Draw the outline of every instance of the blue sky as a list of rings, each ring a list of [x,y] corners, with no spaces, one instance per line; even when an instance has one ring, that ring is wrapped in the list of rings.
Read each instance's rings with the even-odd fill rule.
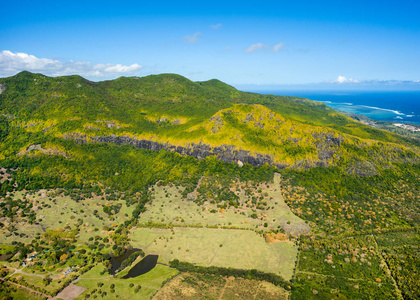
[[[298,1],[293,3],[289,1],[214,1],[210,2],[192,1],[8,1],[1,4],[2,15],[0,19],[0,77],[12,75],[24,69],[52,76],[78,74],[93,80],[113,79],[122,76],[141,76],[160,73],[177,73],[196,81],[216,78],[236,86],[338,86],[387,85],[391,82],[420,89],[420,13],[419,1]]]

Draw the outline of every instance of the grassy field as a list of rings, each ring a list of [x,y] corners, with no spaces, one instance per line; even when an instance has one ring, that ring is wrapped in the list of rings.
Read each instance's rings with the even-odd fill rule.
[[[87,288],[77,299],[84,299],[89,294],[91,298],[112,299],[112,300],[117,298],[123,300],[140,299],[138,300],[149,299],[161,288],[163,282],[179,273],[177,270],[159,264],[149,272],[143,275],[134,278],[124,279],[115,278],[106,273],[102,275],[99,273],[105,268],[101,263],[80,277],[80,280],[75,284]],[[111,284],[115,285],[114,289],[111,289]],[[138,288],[139,285],[142,288]]]
[[[43,300],[46,298],[37,294],[30,292],[24,288],[18,287],[10,283],[5,283],[0,291],[0,298],[3,299],[8,299],[29,300]],[[12,298],[7,298],[7,297],[11,297]]]
[[[244,230],[222,229],[194,228],[189,228],[159,229],[137,228],[132,231],[131,237],[133,246],[141,248],[146,252],[159,254],[160,261],[165,262],[176,259],[204,266],[212,266],[229,267],[247,269],[257,269],[266,272],[270,272],[279,274],[288,280],[292,277],[298,250],[294,243],[290,242],[279,242],[272,244],[267,244],[262,237],[252,231]]]
[[[36,213],[36,219],[38,224],[31,224],[20,222],[16,222],[15,227],[17,233],[27,235],[22,236],[11,234],[6,230],[6,226],[0,231],[0,235],[3,243],[8,244],[13,241],[30,242],[37,233],[42,234],[45,230],[50,229],[63,228],[67,225],[73,226],[80,218],[83,222],[79,235],[78,240],[85,242],[91,237],[98,235],[105,237],[106,235],[102,230],[103,226],[111,226],[114,224],[119,224],[130,218],[135,205],[127,207],[124,201],[120,200],[114,201],[103,200],[97,196],[92,199],[87,199],[77,202],[71,199],[67,196],[60,196],[52,197],[48,196],[51,191],[42,191],[35,194],[34,193],[26,195],[26,198],[30,200],[33,205],[33,209]],[[121,210],[110,219],[108,215],[104,213],[102,205],[122,203]],[[14,196],[15,199],[20,199],[24,196],[24,192],[17,192]],[[96,209],[97,213],[93,213]]]
[[[15,247],[10,245],[0,245],[0,255],[3,255],[9,252],[13,252]]]
[[[163,287],[153,298],[153,300],[190,300],[213,299],[241,299],[246,300],[250,299],[273,300],[277,300],[288,299],[289,293],[283,289],[266,282],[261,282],[253,280],[247,280],[240,278],[229,277],[229,278],[219,276],[187,273],[183,273],[172,280]]]
[[[16,278],[21,278],[30,285],[42,287],[43,288],[49,292],[55,291],[60,286],[61,280],[57,278],[47,285],[43,282],[43,276],[29,275],[28,275],[16,273],[11,276],[11,277]]]
[[[265,209],[257,209],[252,205],[246,205],[250,201],[241,187],[241,183],[236,184],[237,191],[236,192],[240,199],[238,203],[242,204],[238,208],[232,207],[225,209],[219,209],[216,204],[206,201],[203,205],[199,205],[192,201],[193,195],[187,199],[182,199],[181,194],[181,190],[173,186],[155,186],[152,196],[152,202],[146,206],[148,210],[139,217],[139,223],[145,223],[149,222],[170,224],[169,223],[185,226],[198,224],[204,227],[209,226],[230,226],[260,230],[270,230],[283,228],[285,232],[294,235],[307,232],[311,229],[306,223],[292,212],[283,199],[280,186],[281,178],[280,174],[276,173],[274,177],[274,182],[254,186],[252,189],[255,193],[262,196],[261,202],[266,203]],[[257,193],[260,189],[264,193]]]

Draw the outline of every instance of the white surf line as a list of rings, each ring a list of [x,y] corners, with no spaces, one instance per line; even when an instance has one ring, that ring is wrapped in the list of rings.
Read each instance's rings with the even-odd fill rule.
[[[368,108],[373,109],[379,110],[392,112],[398,115],[405,115],[405,114],[396,110],[381,108],[372,106],[360,105],[359,106]]]
[[[319,100],[315,100],[313,101],[317,101],[330,104],[339,105],[345,105],[352,106],[355,104],[348,102],[337,102],[327,101]]]

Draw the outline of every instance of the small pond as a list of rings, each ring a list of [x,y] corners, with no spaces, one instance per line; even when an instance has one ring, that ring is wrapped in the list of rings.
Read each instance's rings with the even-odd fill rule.
[[[145,257],[133,267],[132,267],[128,273],[128,274],[121,278],[124,279],[133,278],[144,274],[150,271],[156,266],[159,255],[148,255]]]
[[[116,272],[121,265],[124,260],[125,260],[133,253],[143,251],[140,249],[135,248],[133,249],[126,250],[126,251],[124,254],[117,257],[111,256],[111,261],[110,259],[111,264],[111,268],[109,271],[109,272],[111,275],[115,275]]]

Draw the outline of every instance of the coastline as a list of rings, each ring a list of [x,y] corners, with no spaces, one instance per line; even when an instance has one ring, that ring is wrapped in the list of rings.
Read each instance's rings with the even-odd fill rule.
[[[384,121],[420,125],[420,91],[350,91],[324,90],[320,91],[302,90],[261,90],[257,91],[251,91],[263,94],[267,94],[287,96],[295,96],[309,99],[315,101],[321,102],[328,106],[341,112],[357,114],[366,116],[373,120],[380,121]]]

